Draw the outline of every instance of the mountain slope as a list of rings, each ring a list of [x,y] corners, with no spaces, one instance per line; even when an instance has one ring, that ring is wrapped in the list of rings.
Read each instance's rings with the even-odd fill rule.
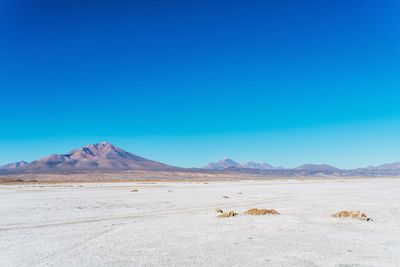
[[[103,171],[108,170],[112,171],[135,170],[147,170],[151,171],[168,170],[177,170],[179,168],[143,158],[125,151],[107,142],[103,142],[101,143],[87,145],[79,149],[76,149],[66,154],[53,154],[35,161],[29,163],[21,164],[15,167],[6,165],[2,171],[28,173],[65,172],[88,171]]]

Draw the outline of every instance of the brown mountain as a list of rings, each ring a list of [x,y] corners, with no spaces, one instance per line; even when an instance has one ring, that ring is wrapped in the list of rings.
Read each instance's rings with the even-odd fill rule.
[[[135,170],[147,170],[151,171],[172,170],[179,170],[179,168],[143,158],[125,151],[107,142],[102,142],[100,143],[87,145],[79,149],[76,149],[66,154],[53,154],[35,161],[29,163],[19,164],[11,164],[5,165],[2,169],[3,171],[15,173],[37,173],[60,172],[74,172],[97,171],[112,171]]]

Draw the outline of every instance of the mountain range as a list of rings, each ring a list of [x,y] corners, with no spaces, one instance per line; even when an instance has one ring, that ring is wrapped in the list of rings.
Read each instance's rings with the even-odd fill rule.
[[[400,162],[396,162],[385,164],[354,169],[340,169],[327,164],[304,164],[294,168],[275,167],[265,162],[244,162],[240,163],[228,158],[227,158],[214,162],[212,162],[203,167],[205,169],[219,171],[225,171],[243,173],[256,174],[268,176],[281,177],[304,176],[341,176],[345,177],[356,176],[376,177],[383,176],[400,176]]]
[[[216,162],[212,162],[203,167],[204,169],[219,170],[247,169],[260,170],[281,170],[286,168],[280,167],[275,167],[265,162],[245,161],[247,162],[237,162],[229,158],[225,158]],[[338,171],[341,169],[325,164],[305,164],[297,167],[292,170],[305,171],[318,171],[322,172],[326,171],[333,172]]]
[[[75,149],[65,154],[53,154],[31,162],[20,161],[0,166],[0,173],[5,174],[46,173],[92,172],[111,171],[125,171],[132,170],[155,171],[173,171],[222,172],[241,173],[256,174],[268,176],[288,177],[295,176],[400,176],[400,162],[396,162],[374,166],[369,166],[364,168],[350,169],[341,169],[325,164],[306,164],[293,168],[275,167],[267,163],[254,161],[238,162],[228,158],[207,164],[204,168],[190,169],[180,168],[144,158],[128,152],[108,142],[102,142],[95,144],[90,144],[78,149]]]

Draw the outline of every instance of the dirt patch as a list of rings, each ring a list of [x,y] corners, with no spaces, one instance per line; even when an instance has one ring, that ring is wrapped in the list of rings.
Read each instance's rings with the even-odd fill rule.
[[[277,210],[273,209],[261,209],[253,208],[246,211],[245,214],[252,215],[262,215],[273,214],[278,215],[280,214]]]
[[[332,217],[339,218],[349,217],[351,218],[360,219],[358,220],[372,221],[372,219],[366,215],[366,213],[359,211],[352,211],[342,210],[344,211],[340,211],[332,215]]]

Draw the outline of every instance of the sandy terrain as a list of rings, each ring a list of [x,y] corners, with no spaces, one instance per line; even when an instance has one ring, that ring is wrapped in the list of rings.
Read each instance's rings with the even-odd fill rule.
[[[121,183],[100,183],[0,185],[0,266],[400,266],[400,179],[345,179],[314,180],[296,180],[195,182]],[[363,221],[347,218],[333,218],[329,215],[344,209],[365,211],[374,221]],[[251,216],[241,214],[249,208],[277,209],[282,215]],[[227,218],[217,218],[216,208],[238,211],[239,216]]]

